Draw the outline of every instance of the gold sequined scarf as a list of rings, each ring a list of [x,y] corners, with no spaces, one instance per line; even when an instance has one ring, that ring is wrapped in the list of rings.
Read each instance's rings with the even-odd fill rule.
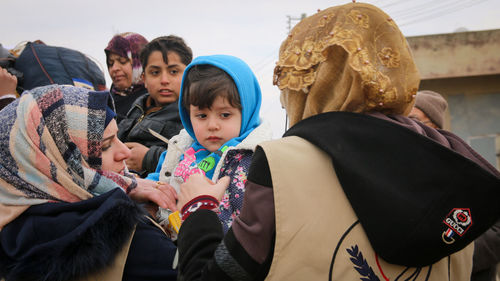
[[[381,112],[385,114],[408,114],[413,104],[420,80],[419,75],[406,39],[392,19],[377,7],[362,3],[352,3],[344,5],[332,7],[304,19],[296,25],[281,46],[279,57],[274,75],[274,83],[281,91],[281,101],[289,116],[291,126],[303,119],[320,113],[334,111],[345,111],[361,113],[368,112]]]

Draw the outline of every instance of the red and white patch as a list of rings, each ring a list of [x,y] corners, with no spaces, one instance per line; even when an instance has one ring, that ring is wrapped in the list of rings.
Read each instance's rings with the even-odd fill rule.
[[[472,220],[471,213],[469,208],[453,208],[443,222],[454,232],[461,236],[465,234],[472,224]]]

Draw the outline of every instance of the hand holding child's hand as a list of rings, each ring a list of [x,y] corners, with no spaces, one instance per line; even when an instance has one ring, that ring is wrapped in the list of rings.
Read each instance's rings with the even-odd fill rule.
[[[139,143],[135,142],[126,142],[125,144],[131,151],[131,155],[126,161],[127,167],[132,170],[139,172],[142,171],[142,164],[145,154],[148,152],[149,148]]]
[[[201,195],[209,195],[215,197],[219,202],[222,198],[230,182],[230,178],[226,176],[218,180],[218,182],[214,184],[214,183],[201,174],[194,174],[190,175],[188,180],[180,186],[180,192],[178,195],[178,199],[177,208],[180,210],[187,203],[191,200]]]

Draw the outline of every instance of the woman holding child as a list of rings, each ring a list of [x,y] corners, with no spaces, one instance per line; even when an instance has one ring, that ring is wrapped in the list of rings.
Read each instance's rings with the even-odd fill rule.
[[[178,237],[179,261],[179,280],[455,280],[470,280],[473,249],[471,242],[494,223],[500,214],[499,196],[500,176],[498,171],[476,153],[460,138],[450,133],[433,129],[406,117],[412,107],[419,84],[419,75],[406,40],[393,20],[377,7],[363,3],[352,3],[322,10],[297,24],[281,46],[279,60],[275,69],[275,82],[281,91],[281,101],[287,112],[291,127],[282,139],[261,143],[255,151],[249,171],[243,207],[225,236],[217,215],[206,202],[218,203],[224,193],[227,181],[211,183],[201,176],[194,174],[181,187],[178,205],[184,219]]]

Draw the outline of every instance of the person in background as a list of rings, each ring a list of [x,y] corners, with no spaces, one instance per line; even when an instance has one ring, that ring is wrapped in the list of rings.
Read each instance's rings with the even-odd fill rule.
[[[146,92],[141,76],[142,70],[141,62],[139,58],[140,51],[148,42],[146,38],[139,34],[130,32],[126,32],[114,36],[109,42],[107,46],[104,50],[106,55],[106,61],[109,74],[112,80],[112,84],[110,90],[115,104],[115,108],[117,115],[116,119],[118,123],[124,118],[135,100]]]
[[[165,207],[175,208],[175,199],[166,187],[157,188],[153,185],[145,186],[146,180],[137,179],[128,173],[124,162],[131,152],[117,137],[117,126],[109,92],[92,92],[87,89],[70,86],[50,85],[25,91],[21,97],[3,109],[0,118],[0,280],[176,280],[176,271],[172,268],[176,247],[165,234],[129,196],[140,201],[152,200]]]
[[[274,75],[274,81],[281,91],[280,99],[290,120],[290,126],[283,138],[259,144],[252,158],[242,210],[225,236],[217,216],[205,202],[218,202],[225,190],[225,181],[210,183],[202,175],[194,174],[182,185],[178,198],[178,207],[184,219],[177,240],[179,255],[179,280],[424,280],[429,281],[470,280],[474,239],[493,225],[500,215],[500,173],[456,135],[429,127],[406,117],[413,106],[420,80],[417,68],[406,40],[392,18],[376,7],[365,3],[351,3],[326,9],[300,21],[282,43]]]
[[[9,72],[9,70],[13,70],[13,66],[15,58],[9,51],[0,44],[0,110],[13,101],[17,98],[17,90],[17,86],[18,80],[16,76]]]
[[[474,242],[474,246],[473,265],[471,281],[496,281],[497,267],[500,261],[500,219],[494,225],[478,238]],[[436,129],[443,129],[444,119],[445,113],[448,106],[447,102],[439,93],[429,90],[417,91],[416,101],[408,117],[418,120],[426,125]]]
[[[447,102],[442,95],[436,92],[428,90],[418,91],[416,97],[414,106],[410,112],[409,117],[418,120],[426,125],[436,129],[443,129],[445,112],[448,106]]]
[[[192,61],[192,49],[178,36],[171,35],[156,38],[146,45],[141,52],[140,57],[143,68],[143,82],[149,93],[138,98],[134,103],[124,119],[118,125],[119,129],[118,138],[132,150],[132,156],[127,160],[127,164],[131,170],[136,170],[143,178],[149,173],[154,172],[160,156],[167,149],[168,144],[151,134],[150,129],[169,139],[178,134],[183,127],[180,119],[177,102],[179,97],[182,77],[187,64]]]
[[[16,99],[16,92],[17,80],[16,76],[15,76],[11,74],[4,68],[0,67],[0,110],[2,109]]]

